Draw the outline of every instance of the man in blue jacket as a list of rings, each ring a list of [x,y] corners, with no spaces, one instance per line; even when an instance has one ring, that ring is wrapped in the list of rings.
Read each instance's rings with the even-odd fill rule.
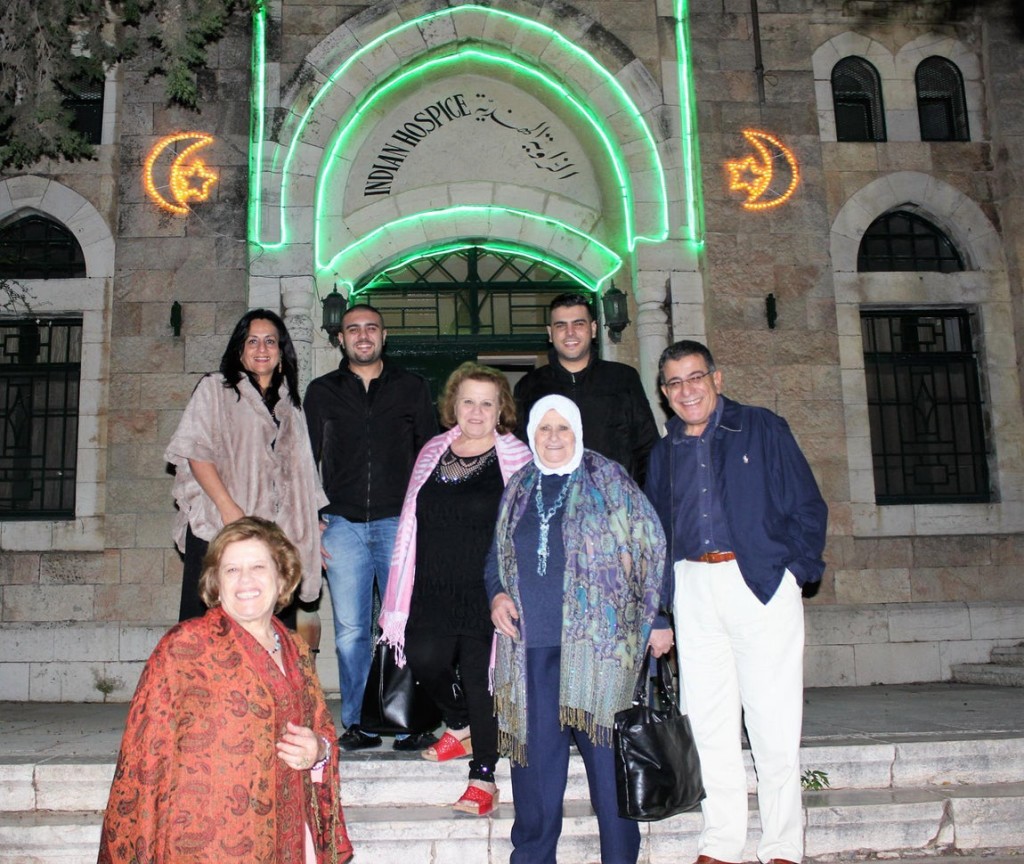
[[[804,852],[799,753],[802,718],[804,625],[801,588],[821,580],[828,510],[808,464],[784,419],[765,409],[744,405],[721,396],[722,378],[706,345],[686,340],[667,347],[659,361],[659,384],[675,416],[667,423],[667,434],[652,450],[645,489],[662,519],[669,545],[666,583],[674,615],[683,695],[700,757],[707,796],[702,804],[703,826],[698,848],[698,864],[742,861],[747,829],[747,788],[741,748],[741,709],[755,765],[762,834],[757,854],[761,862],[799,862]]]

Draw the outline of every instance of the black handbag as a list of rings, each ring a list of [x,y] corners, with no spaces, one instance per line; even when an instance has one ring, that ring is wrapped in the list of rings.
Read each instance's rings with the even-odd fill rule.
[[[395,662],[393,647],[381,641],[376,647],[362,702],[360,724],[362,730],[369,733],[389,735],[404,734],[416,734],[433,731],[441,724],[441,712],[437,705],[417,684],[409,664],[399,668]]]
[[[619,817],[640,821],[651,821],[664,819],[696,807],[705,796],[699,759],[687,716],[680,713],[665,658],[656,659],[657,672],[654,678],[662,707],[654,708],[648,704],[650,647],[648,647],[634,691],[632,706],[615,714],[613,736]]]

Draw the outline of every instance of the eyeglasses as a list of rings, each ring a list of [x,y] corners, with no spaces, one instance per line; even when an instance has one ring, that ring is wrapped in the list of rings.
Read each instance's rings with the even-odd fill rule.
[[[696,386],[702,382],[707,377],[715,371],[713,367],[706,372],[693,374],[684,379],[680,378],[674,378],[664,383],[665,389],[672,393],[677,391],[685,385]]]

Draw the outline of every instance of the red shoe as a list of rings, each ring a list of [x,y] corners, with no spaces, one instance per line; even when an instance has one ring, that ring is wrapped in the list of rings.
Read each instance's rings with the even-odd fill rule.
[[[447,730],[440,740],[435,744],[422,751],[421,756],[428,761],[443,762],[472,754],[472,745],[470,736],[460,741]]]
[[[454,810],[478,816],[482,816],[492,812],[499,802],[499,790],[490,793],[480,787],[469,785],[465,793],[453,806]]]

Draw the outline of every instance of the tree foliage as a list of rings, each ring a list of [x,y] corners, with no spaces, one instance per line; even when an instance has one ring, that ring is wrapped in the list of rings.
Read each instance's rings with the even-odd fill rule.
[[[136,57],[143,65],[147,75],[164,74],[168,101],[194,108],[198,98],[194,71],[205,65],[207,46],[221,35],[232,11],[256,0],[5,0],[0,5],[0,168],[21,168],[44,157],[62,157],[72,161],[92,156],[92,148],[81,134],[71,129],[72,115],[63,103],[84,82],[102,83],[108,66]]]

